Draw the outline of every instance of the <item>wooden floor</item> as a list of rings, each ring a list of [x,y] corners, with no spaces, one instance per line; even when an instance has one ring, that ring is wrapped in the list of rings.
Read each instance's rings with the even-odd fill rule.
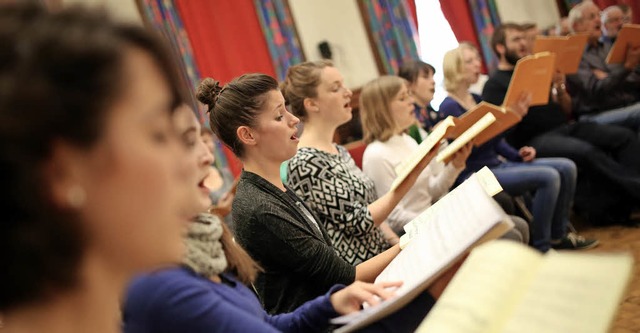
[[[579,234],[591,238],[597,238],[601,242],[600,246],[590,251],[627,251],[633,254],[635,259],[634,276],[620,307],[616,318],[612,326],[611,332],[616,333],[635,333],[640,332],[640,228],[614,226],[602,228],[595,228],[587,226],[575,225],[578,228]]]

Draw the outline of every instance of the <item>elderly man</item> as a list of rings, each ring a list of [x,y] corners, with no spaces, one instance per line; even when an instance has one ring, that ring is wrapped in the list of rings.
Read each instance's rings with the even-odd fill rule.
[[[620,24],[615,22],[608,22],[603,15],[603,21],[600,20],[598,7],[592,1],[584,1],[573,8],[569,14],[569,23],[573,32],[590,34],[588,44],[584,52],[578,72],[567,76],[567,88],[573,99],[574,112],[579,120],[623,126],[638,132],[640,128],[640,47],[628,48],[623,64],[607,64],[605,60],[611,47],[601,41],[603,23],[607,32],[613,32],[617,34]],[[610,9],[605,16],[609,18],[620,13],[615,9]]]
[[[621,8],[616,5],[607,7],[602,13],[601,16],[601,25],[602,34],[601,41],[606,44],[613,44],[616,38],[618,33],[621,29],[624,22],[624,14]]]

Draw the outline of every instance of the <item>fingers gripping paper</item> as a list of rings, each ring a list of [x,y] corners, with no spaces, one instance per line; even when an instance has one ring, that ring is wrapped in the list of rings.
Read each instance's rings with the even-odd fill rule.
[[[473,246],[498,237],[514,226],[504,212],[486,192],[475,174],[466,181],[444,197],[411,222],[413,227],[409,242],[405,247],[377,278],[375,282],[394,281],[404,281],[403,285],[396,292],[396,297],[357,313],[332,319],[333,324],[347,324],[335,332],[349,332],[363,327],[396,311],[420,294],[443,273],[463,256]]]

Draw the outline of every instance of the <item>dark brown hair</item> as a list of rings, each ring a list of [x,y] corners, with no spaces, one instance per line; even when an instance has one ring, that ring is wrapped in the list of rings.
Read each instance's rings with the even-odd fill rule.
[[[304,105],[305,98],[312,98],[317,97],[318,87],[321,81],[321,70],[327,67],[333,67],[333,63],[328,60],[319,60],[321,61],[306,62],[290,67],[287,71],[286,77],[280,87],[282,93],[293,114],[303,120],[305,119],[307,114]]]
[[[255,119],[260,112],[266,98],[266,93],[278,89],[278,82],[273,78],[265,74],[246,74],[234,79],[222,88],[217,81],[211,78],[204,79],[197,88],[197,99],[208,107],[211,128],[217,136],[226,145],[239,157],[243,157],[244,149],[235,131],[241,126],[255,127]]]
[[[61,208],[52,201],[48,180],[43,169],[51,157],[53,142],[63,142],[84,149],[90,149],[100,140],[108,111],[127,87],[122,64],[126,53],[133,48],[142,50],[152,57],[170,85],[175,107],[186,97],[185,90],[176,83],[181,81],[175,70],[175,63],[161,43],[142,28],[114,23],[101,12],[91,12],[77,8],[67,9],[51,14],[34,3],[0,5],[0,177],[3,188],[0,192],[0,210],[4,214],[0,226],[0,262],[2,266],[0,277],[0,312],[43,299],[57,292],[76,286],[78,265],[83,255],[86,240],[80,218],[75,211]]]
[[[402,77],[410,83],[415,83],[421,73],[430,74],[428,73],[435,74],[435,68],[431,65],[422,61],[418,60],[413,60],[405,62],[401,65],[398,72],[398,76]]]
[[[505,23],[494,28],[494,32],[491,38],[491,45],[494,52],[499,57],[500,55],[497,49],[497,45],[502,45],[506,47],[506,31],[509,30],[521,31],[519,32],[525,31],[521,25],[514,23]]]

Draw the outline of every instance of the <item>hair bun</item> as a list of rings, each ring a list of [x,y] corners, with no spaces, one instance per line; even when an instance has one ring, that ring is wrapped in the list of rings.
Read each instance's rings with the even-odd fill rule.
[[[220,86],[219,82],[211,78],[204,78],[198,86],[196,94],[197,99],[202,103],[207,105],[210,111],[212,110],[220,95],[223,89],[224,88]]]

